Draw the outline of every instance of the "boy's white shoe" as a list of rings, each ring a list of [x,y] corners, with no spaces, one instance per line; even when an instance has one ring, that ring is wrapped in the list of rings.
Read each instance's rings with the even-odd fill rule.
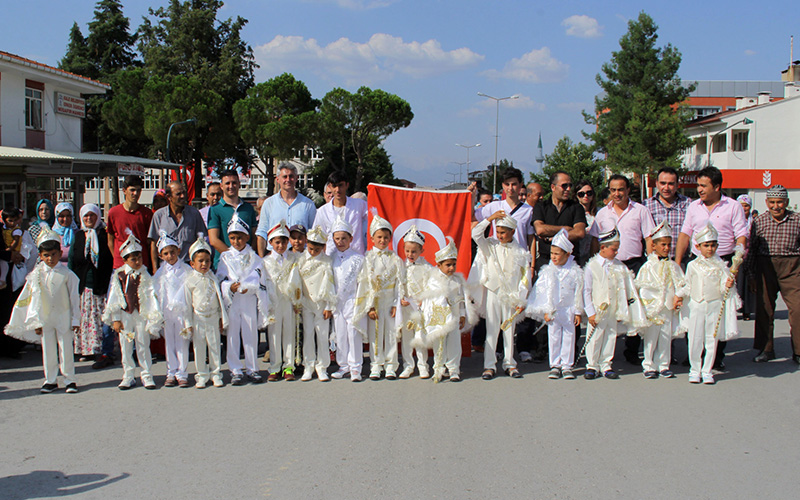
[[[713,375],[709,373],[710,374],[703,374],[702,379],[703,384],[710,385],[716,384]]]
[[[316,369],[317,374],[318,378],[319,381],[326,382],[330,380],[330,376],[328,375],[327,371],[324,367],[318,366]]]
[[[422,367],[419,367],[419,375],[421,379],[426,379],[430,378],[430,373],[429,369],[427,365],[426,365]]]
[[[337,379],[341,379],[343,378],[350,373],[349,370],[343,369],[341,368],[332,374],[332,378]]]
[[[690,374],[688,379],[690,383],[694,384],[698,384],[701,382],[701,378],[700,375],[696,374]]]
[[[224,385],[223,379],[220,375],[212,376],[212,380],[214,387],[223,387]]]
[[[301,378],[301,381],[308,381],[312,380],[313,372],[314,371],[310,368],[305,368],[303,374]]]
[[[351,381],[355,382],[359,382],[363,379],[362,378],[360,373],[352,372],[350,373]]]
[[[399,376],[400,379],[408,379],[412,375],[414,371],[414,367],[412,366],[408,366],[403,369]]]
[[[196,382],[195,387],[199,389],[201,389],[205,388],[208,382],[206,378],[198,376],[195,377]]]

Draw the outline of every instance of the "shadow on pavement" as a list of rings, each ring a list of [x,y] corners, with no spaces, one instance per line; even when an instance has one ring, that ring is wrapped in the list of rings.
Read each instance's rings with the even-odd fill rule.
[[[115,477],[110,477],[106,474],[80,474],[66,475],[62,472],[37,470],[23,475],[15,475],[0,478],[0,490],[4,499],[13,500],[20,500],[36,498],[48,498],[69,496],[83,493],[103,487],[129,477],[127,472]]]

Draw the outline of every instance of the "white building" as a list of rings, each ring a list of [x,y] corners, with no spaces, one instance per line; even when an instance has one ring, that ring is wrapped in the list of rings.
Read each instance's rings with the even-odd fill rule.
[[[761,212],[766,209],[765,200],[766,189],[773,184],[781,184],[789,190],[791,204],[800,203],[800,99],[800,82],[786,82],[784,88],[783,99],[774,100],[769,92],[761,92],[758,96],[746,97],[737,97],[735,109],[702,117],[691,122],[685,131],[695,144],[682,155],[682,163],[690,172],[682,181],[682,188],[694,185],[693,171],[697,171],[709,165],[717,167],[723,173],[723,188],[727,194],[733,196],[747,192],[754,201],[754,208]]]
[[[77,207],[83,203],[87,181],[133,170],[141,173],[145,167],[170,167],[167,163],[137,157],[117,156],[82,152],[82,130],[86,107],[84,95],[103,94],[110,89],[109,85],[5,52],[0,52],[0,206],[13,205],[23,209],[28,219],[38,200],[46,198],[54,202],[69,201]]]

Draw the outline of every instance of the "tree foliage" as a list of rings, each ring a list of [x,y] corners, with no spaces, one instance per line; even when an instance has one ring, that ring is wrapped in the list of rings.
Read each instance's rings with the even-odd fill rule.
[[[497,190],[494,194],[502,192],[502,179],[507,169],[514,168],[514,162],[504,158],[498,162],[497,169],[497,176],[498,180],[496,184]],[[489,165],[484,174],[481,183],[481,187],[491,193],[495,185],[494,180],[494,165]]]
[[[546,195],[550,194],[550,176],[557,171],[563,171],[569,174],[573,183],[583,180],[587,180],[597,189],[605,183],[605,175],[602,161],[595,155],[595,150],[592,146],[579,142],[574,144],[569,137],[564,136],[557,143],[552,153],[545,156],[545,164],[540,174],[531,174],[531,180],[540,184],[544,189]]]
[[[350,146],[356,158],[356,173],[353,188],[357,191],[363,189],[366,165],[366,156],[375,145],[396,131],[409,125],[414,116],[408,101],[379,89],[373,90],[367,87],[362,87],[354,94],[340,88],[332,89],[323,99],[320,107],[319,142],[330,147],[336,144],[340,145],[338,169],[346,170],[346,148]]]
[[[620,39],[620,50],[612,53],[611,61],[604,63],[601,70],[605,77],[598,74],[596,80],[605,93],[595,98],[595,114],[584,113],[585,122],[596,126],[594,133],[584,134],[594,142],[599,152],[605,154],[609,168],[615,172],[649,173],[663,166],[679,167],[678,154],[690,144],[683,132],[689,116],[680,105],[695,87],[682,87],[678,72],[681,61],[681,53],[670,44],[660,48],[655,46],[658,38],[657,26],[649,15],[641,12],[636,20],[629,21],[627,33]]]
[[[316,120],[316,109],[319,103],[314,99],[304,83],[295,79],[293,75],[285,73],[248,89],[246,97],[236,102],[233,107],[233,113],[239,134],[246,145],[254,148],[269,170],[268,194],[272,194],[273,189],[272,174],[272,159],[280,160],[291,159],[309,143]]]

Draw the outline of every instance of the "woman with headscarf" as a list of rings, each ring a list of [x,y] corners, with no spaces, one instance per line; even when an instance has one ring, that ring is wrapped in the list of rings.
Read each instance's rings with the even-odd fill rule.
[[[42,224],[46,224],[48,228],[52,228],[55,222],[55,216],[53,204],[49,199],[43,199],[36,203],[36,215],[30,222],[28,230],[34,242],[37,240],[42,228]]]
[[[94,204],[86,204],[80,209],[81,230],[74,232],[74,239],[71,244],[68,261],[69,268],[78,276],[79,280],[81,314],[80,329],[75,335],[74,349],[76,354],[81,356],[81,361],[86,361],[89,356],[101,356],[103,337],[103,324],[101,319],[105,306],[107,293],[113,269],[113,257],[108,246],[107,235],[99,207]]]
[[[756,298],[755,294],[751,290],[747,283],[748,272],[740,272],[737,276],[737,290],[742,301],[742,308],[739,310],[742,314],[742,319],[749,320],[751,316],[755,314]],[[737,197],[737,202],[739,202],[744,210],[747,223],[748,236],[749,235],[754,215],[752,208],[752,200],[749,195],[744,194]]]
[[[74,214],[72,204],[65,202],[57,204],[55,210],[56,220],[52,227],[53,231],[61,236],[62,256],[62,261],[66,262],[68,256],[74,239],[75,233],[78,228],[74,220]]]

